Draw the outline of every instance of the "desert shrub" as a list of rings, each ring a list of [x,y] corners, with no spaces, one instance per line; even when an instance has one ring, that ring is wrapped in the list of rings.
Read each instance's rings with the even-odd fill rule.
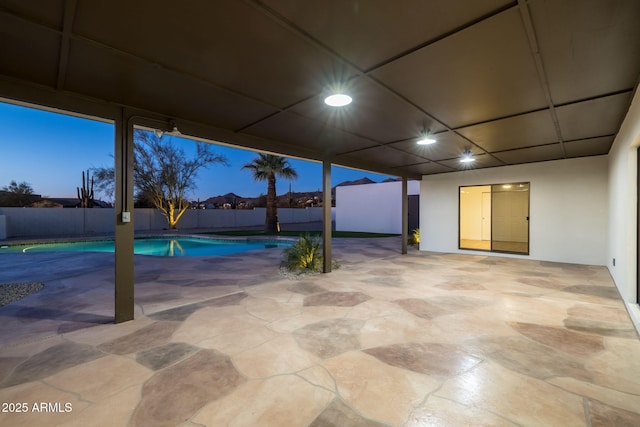
[[[306,234],[301,236],[295,244],[285,249],[284,252],[285,262],[288,269],[294,271],[304,270],[317,271],[321,270],[323,262],[321,239],[317,236],[316,236]]]
[[[420,229],[418,228],[413,230],[410,237],[409,238],[409,244],[412,245],[416,245],[420,243]]]

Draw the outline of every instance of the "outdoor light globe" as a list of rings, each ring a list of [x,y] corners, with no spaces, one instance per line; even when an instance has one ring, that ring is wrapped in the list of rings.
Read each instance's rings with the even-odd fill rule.
[[[345,106],[351,103],[353,99],[349,96],[345,94],[334,94],[325,98],[324,102],[328,105],[334,107],[340,107]]]

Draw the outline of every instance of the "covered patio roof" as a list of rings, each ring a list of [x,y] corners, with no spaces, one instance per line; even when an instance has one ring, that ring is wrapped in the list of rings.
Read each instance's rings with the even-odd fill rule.
[[[83,0],[0,0],[0,97],[114,119],[112,107],[126,107],[173,120],[182,133],[251,148],[411,178],[469,168],[458,161],[465,149],[476,155],[474,169],[607,153],[629,105],[640,71],[640,3],[634,0],[596,1],[525,1],[486,0],[381,2],[348,0],[224,0],[183,3],[166,0],[117,0],[96,3]],[[324,96],[338,87],[353,96],[353,104],[334,110],[323,103]],[[416,139],[426,130],[434,134],[437,144],[417,146]]]

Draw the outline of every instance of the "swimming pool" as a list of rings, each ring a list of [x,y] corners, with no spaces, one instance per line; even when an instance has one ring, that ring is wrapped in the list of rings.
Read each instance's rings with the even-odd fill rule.
[[[238,239],[217,239],[188,236],[163,236],[161,237],[142,237],[134,239],[134,253],[140,255],[163,256],[205,256],[228,255],[252,250],[291,246],[294,242],[286,240]],[[64,252],[114,252],[114,240],[93,240],[70,242],[42,243],[19,245],[9,245],[0,247],[0,254],[7,253]]]

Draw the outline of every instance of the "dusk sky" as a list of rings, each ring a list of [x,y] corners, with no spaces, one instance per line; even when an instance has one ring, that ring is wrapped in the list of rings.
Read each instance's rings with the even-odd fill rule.
[[[37,194],[52,197],[76,197],[76,188],[82,185],[82,170],[113,165],[114,141],[114,130],[111,124],[28,108],[0,102],[0,122],[3,131],[0,135],[0,188],[8,185],[12,180],[29,183]],[[254,182],[249,171],[240,168],[256,157],[255,152],[214,145],[214,151],[225,156],[230,164],[226,166],[216,164],[199,172],[197,182],[197,188],[190,196],[194,199],[203,199],[232,192],[243,197],[255,197],[266,192],[266,182]],[[313,191],[321,189],[322,167],[319,163],[290,159],[290,164],[298,171],[299,178],[291,183],[292,191]],[[332,186],[348,180],[355,180],[366,176],[378,183],[389,177],[375,173],[332,167]],[[189,153],[195,143],[187,139],[171,137]],[[290,181],[277,180],[277,194],[288,192]],[[101,195],[96,194],[96,198],[109,199]]]

